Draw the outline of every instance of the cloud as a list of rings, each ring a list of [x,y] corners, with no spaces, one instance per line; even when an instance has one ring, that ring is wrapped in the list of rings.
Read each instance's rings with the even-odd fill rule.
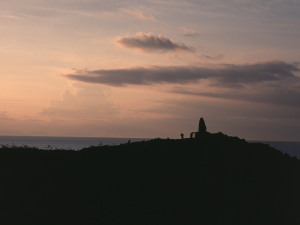
[[[242,88],[247,85],[268,82],[281,82],[286,81],[299,82],[299,78],[295,76],[295,72],[300,71],[297,65],[287,63],[280,61],[261,62],[260,63],[239,65],[229,64],[225,64],[213,67],[190,67],[186,66],[176,67],[162,67],[154,66],[148,68],[144,67],[120,69],[104,70],[77,70],[72,74],[63,75],[70,79],[88,83],[93,83],[104,84],[112,86],[137,85],[167,84],[183,84],[200,81],[204,79],[211,81],[211,84],[226,87]]]
[[[122,11],[130,15],[132,15],[139,19],[144,20],[155,21],[157,20],[153,17],[154,16],[146,15],[142,12],[138,10],[122,9]]]
[[[197,37],[199,36],[199,32],[193,29],[185,27],[180,28],[182,29],[182,33],[184,36],[191,37]]]
[[[107,88],[91,87],[86,86],[81,84],[82,85],[77,85],[78,90],[76,93],[72,93],[72,91],[66,90],[63,95],[61,100],[51,102],[51,104],[41,112],[41,115],[45,115],[54,118],[61,118],[68,119],[72,118],[76,120],[78,119],[91,120],[105,120],[109,117],[118,113],[118,108],[114,105],[113,101],[107,92],[109,93],[109,90]]]
[[[121,86],[133,84],[134,85],[147,85],[151,84],[172,83],[187,83],[198,80],[202,78],[207,78],[207,75],[203,74],[199,74],[198,68],[178,67],[154,67],[146,68],[141,67],[137,68],[122,69],[108,70],[95,70],[91,71],[87,70],[79,70],[75,71],[75,74],[68,74],[64,76],[68,78],[74,80],[90,83],[97,83],[109,85],[114,86]]]
[[[194,52],[194,49],[182,43],[179,43],[175,42],[168,38],[161,35],[156,35],[149,33],[139,32],[134,36],[130,36],[120,37],[116,38],[115,42],[119,45],[126,48],[135,49],[145,52],[162,52],[175,51]]]
[[[20,19],[20,16],[15,15],[12,13],[6,12],[2,12],[0,16],[1,19],[8,19],[15,20]]]
[[[9,117],[6,111],[0,111],[0,121],[8,121],[15,120],[13,118]]]
[[[219,60],[223,58],[223,55],[221,54],[211,55],[205,54],[201,54],[200,57],[201,58],[209,60]]]
[[[241,90],[237,93],[236,91],[232,90],[213,92],[207,92],[191,91],[187,89],[183,88],[174,88],[171,93],[178,93],[176,94],[195,96],[206,97],[220,99],[225,99],[242,101],[258,103],[270,103],[268,104],[287,106],[300,107],[300,93],[299,88],[293,87],[288,87],[284,86],[265,86],[261,89],[257,89],[254,93],[249,89]]]

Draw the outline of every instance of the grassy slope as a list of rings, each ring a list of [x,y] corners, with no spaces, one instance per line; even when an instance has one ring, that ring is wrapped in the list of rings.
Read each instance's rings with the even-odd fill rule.
[[[208,134],[200,139],[168,140],[159,139],[116,146],[91,147],[80,151],[48,151],[24,148],[10,149],[2,148],[0,152],[0,204],[2,208],[0,212],[0,224],[53,224],[57,225],[76,224],[183,224],[206,224],[247,225],[253,224],[270,225],[282,224],[287,225],[300,224],[299,208],[300,198],[300,162],[264,144],[249,144],[243,140],[219,134]]]

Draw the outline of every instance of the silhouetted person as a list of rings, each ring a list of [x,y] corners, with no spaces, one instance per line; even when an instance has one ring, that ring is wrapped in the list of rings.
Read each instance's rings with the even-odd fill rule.
[[[182,140],[183,138],[184,140],[184,134],[182,132],[180,135]]]

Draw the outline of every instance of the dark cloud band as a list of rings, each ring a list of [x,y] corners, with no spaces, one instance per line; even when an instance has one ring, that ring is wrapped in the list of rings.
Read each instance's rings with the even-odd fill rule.
[[[272,82],[292,80],[299,83],[299,78],[295,76],[295,72],[300,71],[296,64],[291,64],[280,61],[271,61],[273,62],[268,62],[252,64],[236,65],[227,64],[218,66],[214,68],[208,67],[168,67],[132,68],[108,70],[79,70],[72,74],[65,75],[67,78],[83,82],[103,84],[113,86],[136,85],[147,85],[168,83],[171,84],[183,84],[200,81],[202,79],[209,79],[216,85],[220,85],[228,87],[242,87],[243,85],[266,82]]]

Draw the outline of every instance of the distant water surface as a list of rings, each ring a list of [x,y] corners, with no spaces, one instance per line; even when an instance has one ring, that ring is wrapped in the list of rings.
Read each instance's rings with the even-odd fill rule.
[[[294,157],[294,156],[300,159],[300,142],[296,142],[278,141],[260,141],[263,143],[267,144],[272,147],[277,149]]]
[[[130,140],[132,142],[146,140],[142,138],[104,138],[98,137],[100,138],[94,137],[50,137],[28,136],[0,136],[0,145],[11,146],[24,146],[35,147],[41,149],[64,149],[68,150],[70,149],[75,150],[79,150],[83,148],[92,146],[109,145],[117,145],[121,144],[126,143]]]

